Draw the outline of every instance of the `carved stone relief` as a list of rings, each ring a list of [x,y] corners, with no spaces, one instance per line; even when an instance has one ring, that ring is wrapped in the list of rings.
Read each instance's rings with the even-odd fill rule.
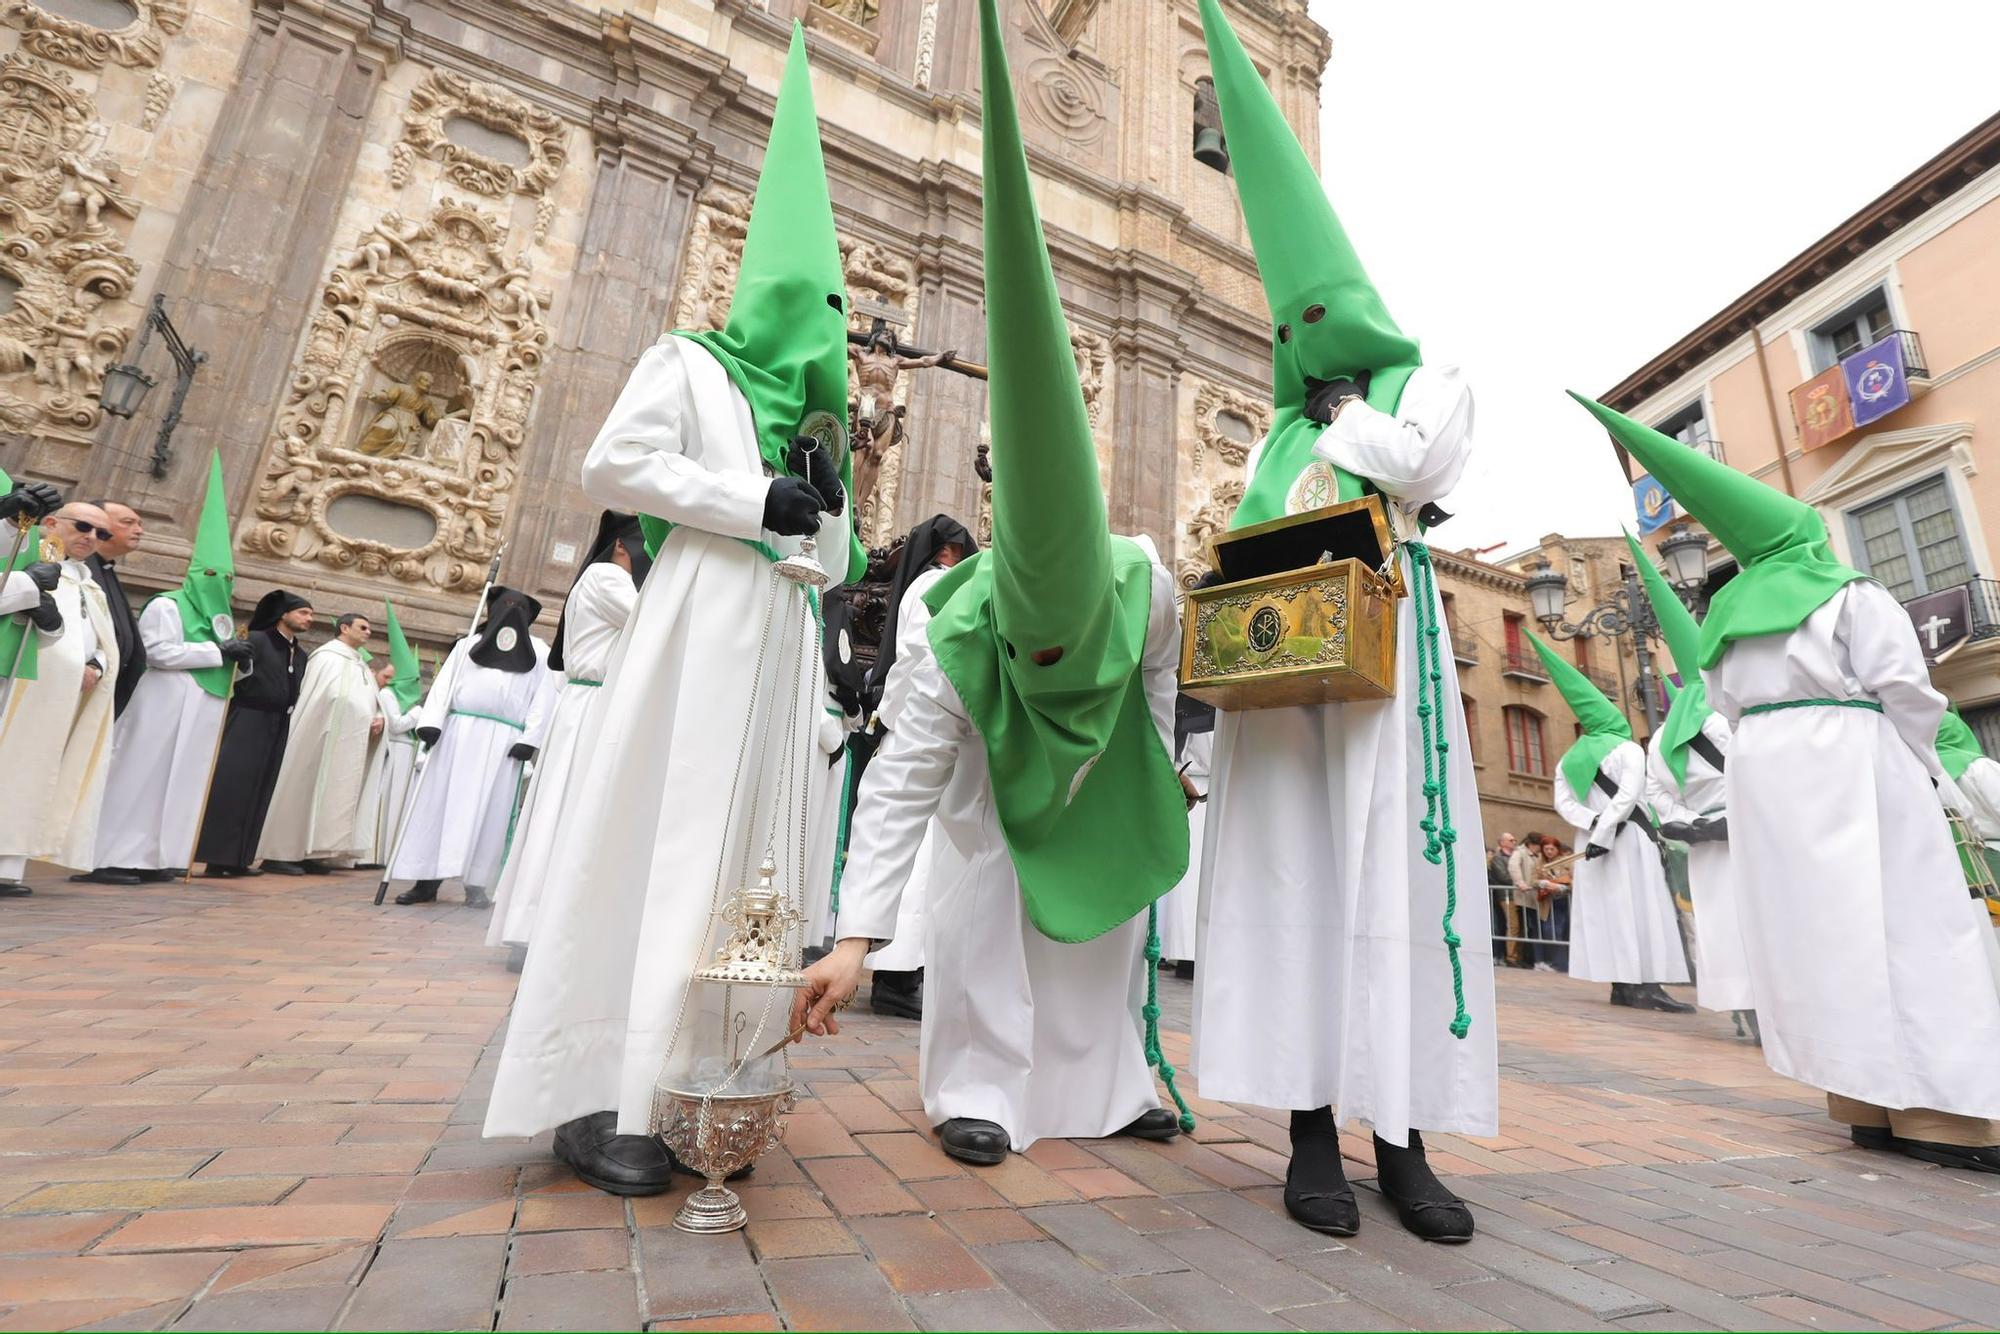
[[[154,67],[161,62],[166,37],[182,32],[189,15],[189,0],[125,0],[134,14],[131,23],[116,29],[106,28],[59,15],[30,0],[0,0],[0,21],[23,32],[21,44],[27,52],[79,69],[98,69],[110,63],[131,67]]]
[[[441,163],[444,176],[456,186],[490,196],[518,193],[541,198],[567,164],[567,125],[558,115],[534,105],[501,88],[476,81],[450,71],[435,70],[414,90],[404,120],[403,140],[392,154],[392,182],[399,187],[409,178],[409,151]],[[527,162],[518,166],[453,140],[449,133],[450,122],[463,119],[523,142]]]
[[[1103,137],[1108,125],[1101,90],[1090,80],[1079,75],[1069,61],[1055,56],[1030,61],[1024,72],[1027,105],[1034,116],[1061,137],[1079,145],[1091,145]]]
[[[116,362],[137,322],[126,302],[139,267],[126,253],[122,230],[138,212],[120,167],[100,152],[108,131],[95,120],[95,104],[62,70],[13,53],[0,59],[0,272],[17,288],[11,305],[0,317],[0,426],[85,444],[103,416],[97,401],[105,368]]]
[[[246,550],[452,590],[477,589],[496,541],[518,470],[524,428],[549,338],[544,315],[551,294],[535,285],[529,250],[508,254],[506,226],[485,212],[446,197],[420,222],[389,211],[337,256],[323,288],[255,502],[259,522],[242,540]],[[367,533],[341,529],[329,522],[329,506],[351,495],[430,516],[430,540],[413,548],[391,539],[413,527],[385,523]],[[369,514],[368,506],[348,505],[348,514]]]
[[[1269,429],[1272,411],[1268,403],[1211,382],[1201,382],[1193,408],[1193,443],[1186,453],[1193,487],[1183,489],[1184,502],[1189,508],[1175,569],[1182,586],[1189,587],[1206,571],[1207,544],[1223,530],[1244,493],[1249,452]]]

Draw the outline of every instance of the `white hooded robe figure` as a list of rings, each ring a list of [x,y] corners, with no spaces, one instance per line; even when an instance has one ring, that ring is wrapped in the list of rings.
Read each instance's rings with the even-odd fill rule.
[[[361,864],[379,867],[386,865],[393,853],[410,791],[419,745],[416,734],[421,708],[403,709],[393,685],[376,689],[375,713],[384,720],[384,727],[371,744],[367,774],[361,801],[361,836],[366,847]]]
[[[369,847],[361,829],[361,805],[368,768],[372,724],[376,714],[376,690],[371,673],[355,647],[336,638],[317,647],[309,657],[298,701],[291,714],[286,746],[256,854],[266,861],[293,864],[306,860],[358,859]]]
[[[1694,916],[1697,1002],[1704,1009],[1725,1012],[1756,1009],[1738,914],[1728,840],[1713,839],[1689,843],[1688,878]],[[1656,733],[1648,749],[1646,800],[1664,824],[1694,825],[1727,819],[1724,767],[1716,766],[1707,751],[1726,760],[1731,740],[1731,727],[1712,711],[1702,722],[1701,735],[1706,743],[1689,746],[1684,784],[1675,779],[1663,752],[1664,731]]]
[[[107,779],[95,858],[99,868],[186,869],[192,855],[228,701],[204,689],[192,673],[223,664],[221,644],[187,641],[178,604],[164,595],[147,602],[139,618],[139,632],[146,651],[148,672],[141,676],[116,729],[112,768]]]
[[[566,597],[560,634],[562,683],[517,821],[514,843],[501,876],[486,944],[529,945],[549,871],[551,857],[561,840],[562,801],[582,758],[578,749],[587,714],[600,701],[610,656],[635,606],[639,590],[632,573],[612,562],[606,555],[587,564]],[[637,523],[632,519],[632,540],[637,543]]]
[[[1657,847],[1637,825],[1646,816],[1639,809],[1646,787],[1646,755],[1636,741],[1621,742],[1603,761],[1598,770],[1615,788],[1614,794],[1593,783],[1586,800],[1579,798],[1560,773],[1553,787],[1556,812],[1574,828],[1573,844],[1583,856],[1574,864],[1569,975],[1578,980],[1620,984],[1687,983],[1689,979],[1674,903]],[[1604,855],[1589,857],[1591,847],[1609,849]]]

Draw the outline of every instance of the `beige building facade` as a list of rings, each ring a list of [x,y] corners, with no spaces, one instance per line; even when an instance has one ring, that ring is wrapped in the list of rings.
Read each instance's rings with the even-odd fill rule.
[[[503,580],[553,600],[565,589],[594,517],[577,484],[582,456],[638,354],[666,330],[722,323],[792,21],[804,20],[857,333],[879,316],[903,343],[983,361],[976,7],[945,0],[173,0],[23,0],[0,7],[0,440],[0,467],[138,507],[150,532],[125,574],[140,589],[179,581],[212,448],[221,451],[236,526],[239,603],[286,585],[334,612],[393,600],[414,634],[435,641],[457,632],[496,553]],[[1114,526],[1152,535],[1185,573],[1240,495],[1246,453],[1268,420],[1269,338],[1265,305],[1228,177],[1191,156],[1197,85],[1207,66],[1194,0],[1026,0],[1003,7],[1038,193],[1073,330]],[[932,369],[899,377],[905,433],[862,517],[876,542],[939,510],[978,520],[984,385]],[[1299,0],[1232,0],[1231,14],[1308,147],[1317,152],[1317,85],[1331,46]],[[204,362],[156,478],[154,446],[173,378],[158,337],[140,354],[138,328],[155,297]],[[162,383],[132,420],[109,419],[96,403],[106,368],[135,357]]]
[[[2000,115],[1959,139],[1610,391],[1603,401],[1813,505],[1824,515],[1839,557],[1876,577],[1905,603],[1934,660],[1933,679],[1963,709],[1990,751],[2000,750],[2000,587],[1991,536],[2000,532],[2000,315]],[[1901,394],[1869,399],[1891,385],[1877,362],[1900,361],[1910,401],[1856,427],[1852,418],[1892,406]],[[1734,571],[1733,561],[1711,543],[1711,591]],[[1620,453],[1630,477],[1640,472]]]

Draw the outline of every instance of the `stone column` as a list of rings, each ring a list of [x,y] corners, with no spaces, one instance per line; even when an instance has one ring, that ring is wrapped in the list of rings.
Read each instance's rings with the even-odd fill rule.
[[[972,468],[986,415],[986,385],[979,380],[940,368],[910,373],[906,440],[895,514],[895,530],[901,532],[935,513],[949,513],[971,528],[976,526],[982,485]],[[966,359],[983,364],[987,359],[977,178],[957,168],[928,167],[935,174],[926,184],[925,223],[917,249],[919,300],[915,336],[927,349],[955,348]]]
[[[1171,562],[1174,550],[1176,470],[1181,464],[1178,436],[1179,380],[1188,357],[1180,329],[1195,300],[1193,276],[1151,255],[1127,250],[1118,253],[1115,263],[1120,286],[1119,313],[1111,345],[1116,376],[1113,465],[1108,509],[1113,529],[1129,533],[1143,532],[1154,538],[1163,559]]]

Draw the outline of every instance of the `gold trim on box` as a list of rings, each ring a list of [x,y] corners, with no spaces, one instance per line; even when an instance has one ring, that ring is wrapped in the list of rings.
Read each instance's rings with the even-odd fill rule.
[[[1305,569],[1190,592],[1184,616],[1181,682],[1183,691],[1227,711],[1387,698],[1395,692],[1396,598],[1389,584],[1363,562],[1352,558]]]

